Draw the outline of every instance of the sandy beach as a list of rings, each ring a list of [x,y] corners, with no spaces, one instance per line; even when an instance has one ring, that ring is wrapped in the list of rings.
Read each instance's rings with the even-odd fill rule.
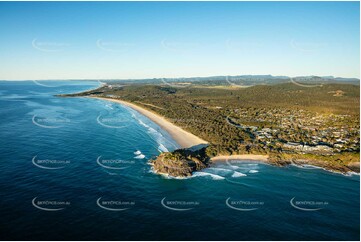
[[[129,107],[137,111],[151,120],[158,125],[164,130],[169,133],[174,140],[179,144],[181,148],[187,148],[195,146],[202,144],[207,144],[208,142],[190,133],[175,125],[169,121],[165,118],[155,113],[132,103],[116,99],[108,98],[94,97],[90,97],[109,101],[121,104]]]
[[[242,155],[238,155],[222,156],[218,156],[211,158],[211,161],[214,162],[224,162],[228,160],[241,160],[254,161],[258,161],[267,162],[268,158],[268,156],[266,155],[257,155],[249,154],[246,154]]]

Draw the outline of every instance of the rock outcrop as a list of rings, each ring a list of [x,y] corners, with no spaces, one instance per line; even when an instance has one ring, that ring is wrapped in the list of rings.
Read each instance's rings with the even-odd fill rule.
[[[188,149],[179,149],[172,152],[166,152],[161,154],[155,159],[151,161],[155,172],[159,174],[164,174],[175,177],[186,177],[191,176],[193,172],[198,171],[207,167],[209,162],[210,158],[206,155],[205,148],[196,151],[192,151]]]

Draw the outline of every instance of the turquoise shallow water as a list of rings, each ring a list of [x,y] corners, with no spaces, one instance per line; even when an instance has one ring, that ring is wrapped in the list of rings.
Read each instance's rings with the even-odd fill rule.
[[[230,161],[197,173],[190,179],[170,179],[153,174],[147,161],[161,151],[172,150],[178,147],[171,138],[156,125],[133,110],[109,102],[84,98],[57,98],[54,94],[76,92],[96,87],[96,82],[27,82],[0,82],[0,132],[1,170],[0,183],[1,202],[0,231],[1,239],[42,240],[72,239],[77,240],[284,240],[359,240],[359,221],[360,189],[359,176],[344,176],[313,168],[284,167],[280,168],[260,163]]]

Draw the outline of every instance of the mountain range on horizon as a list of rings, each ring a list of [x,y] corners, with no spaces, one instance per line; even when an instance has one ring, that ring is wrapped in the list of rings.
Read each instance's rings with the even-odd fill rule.
[[[285,83],[295,81],[303,82],[308,83],[319,83],[323,84],[328,83],[334,83],[351,84],[360,85],[360,79],[356,78],[348,78],[329,76],[302,76],[292,77],[284,76],[262,75],[238,75],[236,76],[220,76],[198,77],[171,78],[160,78],[138,79],[116,79],[102,80],[102,81],[111,83],[115,82],[128,83],[132,83],[136,82],[139,83],[170,82],[177,82],[204,83],[212,85],[216,84],[225,83],[241,83],[245,85],[270,84],[274,84]]]
[[[356,78],[351,78],[328,76],[315,76],[315,75],[291,77],[287,76],[274,76],[269,74],[267,75],[247,75],[225,76],[192,77],[168,78],[154,78],[132,79],[90,79],[59,79],[35,80],[38,81],[83,81],[89,81],[111,82],[132,83],[136,82],[138,83],[142,83],[165,82],[163,81],[170,82],[208,82],[210,85],[213,82],[220,82],[224,81],[229,82],[243,82],[255,84],[273,84],[289,82],[293,80],[311,83],[338,83],[353,84],[360,85],[360,79]],[[14,80],[0,80],[3,81],[16,81]],[[26,80],[15,80],[18,81],[28,81]]]

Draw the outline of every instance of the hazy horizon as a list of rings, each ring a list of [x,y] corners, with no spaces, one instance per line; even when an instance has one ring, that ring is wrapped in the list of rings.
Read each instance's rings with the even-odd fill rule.
[[[335,78],[353,79],[357,79],[360,80],[360,78],[356,77],[352,77],[330,76],[319,76],[315,75],[293,76],[277,75],[265,74],[240,74],[238,75],[221,75],[203,76],[175,77],[160,77],[138,78],[112,78],[108,79],[104,78],[78,78],[56,79],[57,78],[49,79],[20,79],[12,80],[0,79],[0,81],[84,81],[97,81],[118,80],[132,80],[136,81],[139,80],[160,79],[182,79],[201,78],[225,77],[250,76],[262,76],[283,77],[295,78],[300,77],[312,77],[310,76],[324,78],[330,77]]]

